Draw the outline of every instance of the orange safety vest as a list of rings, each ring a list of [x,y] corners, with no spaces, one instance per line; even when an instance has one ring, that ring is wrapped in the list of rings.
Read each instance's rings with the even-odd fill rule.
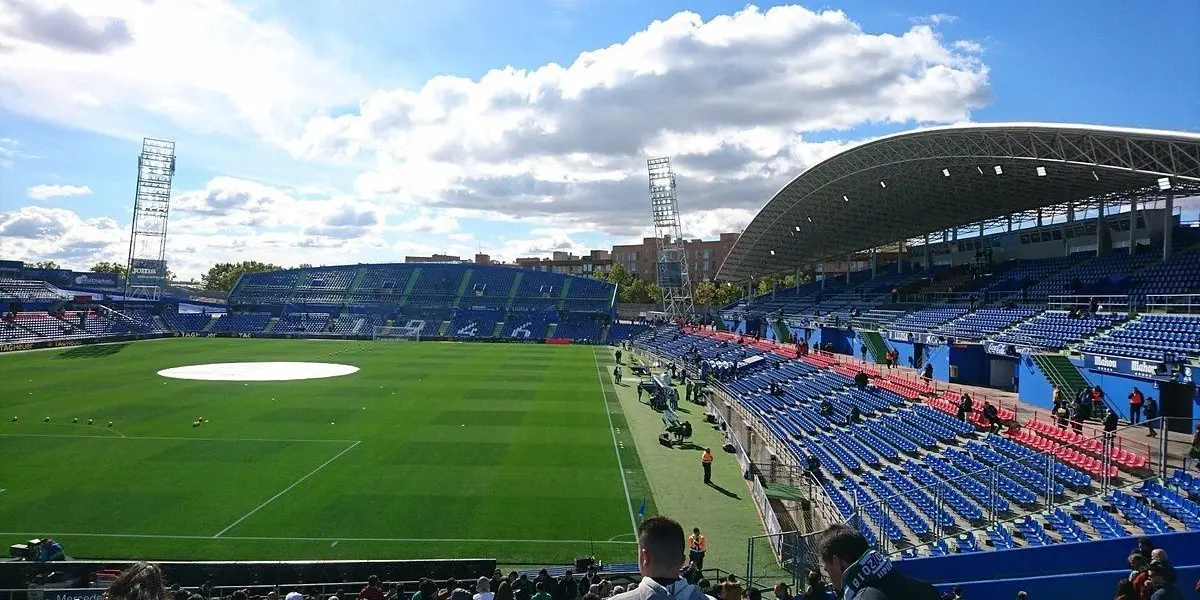
[[[702,463],[709,464],[713,463],[713,454],[709,451],[705,451],[702,457]]]
[[[702,534],[698,536],[694,534],[689,537],[689,550],[695,552],[706,552],[707,548],[707,539]]]

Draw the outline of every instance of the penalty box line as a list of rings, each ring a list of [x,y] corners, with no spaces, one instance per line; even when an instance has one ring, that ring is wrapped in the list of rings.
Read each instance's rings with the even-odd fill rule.
[[[0,532],[0,535],[18,537],[47,535],[57,538],[74,537],[144,539],[189,540],[256,541],[338,542],[391,543],[429,542],[436,543],[520,543],[543,544],[619,544],[623,545],[636,544],[636,541],[591,540],[555,539],[491,539],[453,538],[390,538],[368,537],[305,537],[251,536],[224,536],[217,538],[205,535],[141,534],[99,533],[83,533],[9,532]],[[620,534],[613,537],[620,537],[630,534]]]

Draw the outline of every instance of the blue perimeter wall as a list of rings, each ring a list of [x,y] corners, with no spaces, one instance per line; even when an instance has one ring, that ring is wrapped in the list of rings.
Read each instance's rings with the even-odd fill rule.
[[[956,582],[1027,578],[1106,571],[1124,566],[1130,553],[1137,547],[1136,538],[1126,538],[1064,544],[1009,550],[998,550],[938,557],[928,557],[902,560],[896,563],[904,574],[937,584]],[[1180,532],[1151,537],[1156,546],[1166,550],[1172,563],[1176,565],[1200,565],[1200,532]],[[1115,580],[1111,580],[1105,594],[1115,596]],[[1005,600],[1010,600],[1020,588],[1013,588],[1013,593]],[[1048,598],[1057,596],[1031,595],[1035,598]],[[968,599],[976,600],[975,595],[965,594]],[[1071,595],[1082,599],[1091,596]]]
[[[1012,600],[1019,591],[1026,591],[1029,598],[1061,600],[1102,600],[1115,596],[1117,581],[1128,578],[1129,568],[1099,572],[971,582],[959,582],[938,587],[948,591],[953,585],[961,586],[964,598],[972,600]],[[1185,598],[1193,597],[1191,590],[1200,573],[1200,566],[1177,566],[1177,584]]]

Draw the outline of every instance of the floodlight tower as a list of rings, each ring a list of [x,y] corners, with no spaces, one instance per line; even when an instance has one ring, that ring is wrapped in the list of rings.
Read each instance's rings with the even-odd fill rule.
[[[165,252],[169,206],[173,176],[175,172],[175,142],[145,138],[138,160],[138,175],[128,258],[125,294],[130,298],[158,301],[166,284],[167,269],[165,261]]]
[[[689,317],[694,314],[694,305],[688,270],[676,193],[676,181],[669,156],[648,159],[649,191],[652,214],[658,245],[657,269],[659,286],[661,291],[664,311],[671,318]]]

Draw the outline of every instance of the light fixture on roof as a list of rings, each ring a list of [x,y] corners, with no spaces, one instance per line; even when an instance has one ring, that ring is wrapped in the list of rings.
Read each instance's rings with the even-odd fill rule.
[[[775,250],[770,250],[770,254],[771,256],[775,256],[776,253]]]
[[[881,180],[880,182],[881,188],[886,188],[886,184],[885,182]]]
[[[982,175],[983,173],[983,171],[981,167],[977,166],[977,169],[978,173]]]
[[[1171,180],[1167,177],[1162,177],[1157,180],[1157,182],[1159,189],[1164,191],[1172,188]]]
[[[1094,179],[1094,180],[1098,181],[1101,179],[1097,176],[1099,175],[1093,170],[1092,169],[1091,173]]]
[[[807,223],[812,223],[813,221],[811,217],[812,216],[807,216],[806,219],[809,222]]]
[[[843,198],[844,202],[849,202],[848,196],[844,195],[843,194]]]
[[[997,164],[994,168],[994,172],[998,175],[1003,174],[1003,170],[1001,166]]]
[[[942,169],[942,171],[943,177],[950,177],[950,170],[947,168]]]
[[[1036,169],[1037,176],[1042,177],[1046,176],[1047,174],[1046,168],[1043,166],[1037,166]]]
[[[795,231],[799,232],[800,230],[800,226],[798,225],[795,226]]]

